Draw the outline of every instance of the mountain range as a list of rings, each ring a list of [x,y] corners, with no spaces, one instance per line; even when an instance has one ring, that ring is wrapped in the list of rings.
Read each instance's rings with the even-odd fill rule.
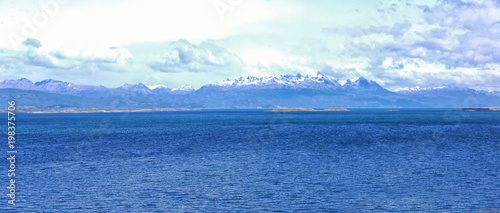
[[[17,101],[19,107],[28,108],[103,108],[126,109],[149,108],[262,108],[295,107],[326,108],[331,107],[364,108],[450,108],[500,106],[500,97],[498,92],[488,92],[450,86],[430,88],[410,88],[390,91],[380,86],[377,82],[362,78],[342,84],[318,72],[316,75],[273,75],[261,77],[250,76],[224,80],[216,83],[205,85],[198,89],[185,85],[181,87],[172,89],[162,85],[151,86],[142,84],[126,84],[120,87],[112,88],[101,86],[81,85],[50,79],[35,83],[25,78],[14,80],[5,80],[0,82],[0,96],[3,100],[12,99]]]

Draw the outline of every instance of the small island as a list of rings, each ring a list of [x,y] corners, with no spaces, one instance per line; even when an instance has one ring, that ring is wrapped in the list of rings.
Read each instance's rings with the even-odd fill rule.
[[[317,110],[310,108],[276,108],[278,109],[273,109],[268,111],[276,112],[291,111],[291,112],[296,111],[349,111],[348,109],[340,108],[329,108],[318,110]]]
[[[478,107],[476,108],[467,108],[457,109],[453,111],[500,111],[500,107]]]

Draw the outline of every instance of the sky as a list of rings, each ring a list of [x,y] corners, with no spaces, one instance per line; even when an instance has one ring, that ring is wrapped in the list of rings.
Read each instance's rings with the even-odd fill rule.
[[[187,85],[196,87],[230,78],[253,75],[314,74],[319,71],[334,79],[343,80],[363,77],[377,82],[388,89],[412,87],[434,87],[448,85],[485,90],[500,90],[500,2],[489,0],[386,0],[382,1],[364,0],[309,0],[185,0],[181,1],[147,0],[74,1],[64,0],[0,0],[0,80],[27,78],[33,81],[48,79],[62,80],[78,84],[99,85],[117,87],[126,83],[163,84],[171,88]]]

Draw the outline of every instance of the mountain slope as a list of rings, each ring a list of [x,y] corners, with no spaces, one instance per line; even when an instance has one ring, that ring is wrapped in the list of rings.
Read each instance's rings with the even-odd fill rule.
[[[244,107],[264,107],[269,108],[280,107],[311,107],[315,108],[346,107],[388,108],[401,107],[451,107],[455,108],[464,107],[473,107],[496,106],[500,105],[500,98],[497,92],[486,92],[454,87],[423,88],[389,91],[382,87],[377,82],[362,78],[352,81],[348,80],[344,85],[340,85],[337,80],[331,79],[319,72],[314,75],[286,75],[257,77],[253,76],[243,77],[231,80],[227,79],[223,81],[203,86],[197,90],[189,86],[171,89],[163,85],[153,86],[147,86],[143,84],[126,84],[117,88],[109,88],[101,86],[78,85],[66,82],[49,79],[34,83],[27,79],[0,81],[0,98],[19,100],[20,107],[36,107],[40,108],[61,107],[87,108],[91,107],[114,108],[120,109],[127,108],[151,108],[156,107],[179,108],[221,108]]]
[[[469,88],[463,88],[452,86],[442,86],[444,87],[424,88],[419,88],[402,90],[398,92],[412,99],[420,102],[428,106],[435,106],[452,108],[465,107],[475,107],[498,106],[500,105],[500,98],[493,93],[486,92],[474,90]]]
[[[272,75],[260,77],[252,76],[242,77],[232,80],[228,79],[212,84],[206,85],[200,88],[200,90],[208,89],[229,90],[255,90],[276,89],[280,88],[297,89],[328,90],[332,90],[341,88],[341,85],[337,81],[329,79],[329,78],[319,72],[315,75],[303,75],[299,74],[295,75],[282,75],[278,76]]]

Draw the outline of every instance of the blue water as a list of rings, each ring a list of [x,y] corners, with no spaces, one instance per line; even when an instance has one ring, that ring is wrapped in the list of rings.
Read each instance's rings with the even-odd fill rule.
[[[409,110],[394,112],[379,110],[361,110],[345,112],[268,112],[261,110],[218,110],[212,111],[122,113],[42,114],[18,114],[18,181],[17,204],[14,209],[8,204],[6,195],[0,205],[2,212],[391,212],[412,211],[435,212],[473,212],[500,211],[500,112],[452,112],[444,110]],[[0,185],[7,187],[7,174],[0,176]],[[7,160],[2,160],[0,165],[4,172],[8,166]],[[3,154],[6,147],[2,145]]]

